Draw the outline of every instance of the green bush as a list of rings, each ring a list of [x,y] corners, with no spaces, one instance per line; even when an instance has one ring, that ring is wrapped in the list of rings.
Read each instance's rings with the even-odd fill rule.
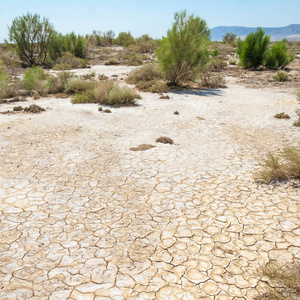
[[[91,90],[86,90],[86,91],[75,94],[73,98],[72,99],[72,103],[75,104],[92,103],[96,103],[95,92],[93,89]]]
[[[133,50],[138,53],[152,53],[157,46],[157,42],[147,34],[146,34],[136,39],[136,43],[132,46]]]
[[[276,42],[278,43],[274,44],[268,53],[266,58],[265,65],[267,68],[272,69],[279,69],[283,68],[288,65],[288,64],[294,60],[295,56],[289,53],[288,52],[288,47],[286,43],[282,42]]]
[[[34,67],[26,70],[23,78],[23,82],[26,89],[31,92],[35,92],[40,96],[45,96],[48,94],[49,88],[48,76],[41,67]]]
[[[6,68],[1,59],[0,61],[0,99],[2,99],[9,98],[11,95],[11,90],[9,84],[9,79],[7,73]]]
[[[50,44],[49,51],[50,56],[53,61],[57,61],[57,59],[63,57],[63,53],[65,52],[69,52],[70,53],[77,58],[79,58],[83,59],[87,58],[87,41],[83,36],[79,35],[76,35],[73,31],[72,33],[65,35],[60,34],[62,33],[55,33],[52,39]]]
[[[53,75],[48,78],[49,92],[50,93],[54,94],[61,93],[65,92],[67,83],[73,78],[74,78],[74,74],[66,71],[61,71],[63,72],[58,72],[54,75]]]
[[[237,53],[239,56],[241,65],[246,69],[255,69],[263,65],[268,52],[268,47],[270,43],[270,36],[265,36],[265,32],[262,28],[258,28],[255,32],[250,33],[245,39],[244,41],[239,40],[237,46]]]
[[[219,55],[219,50],[218,49],[214,49],[216,50],[212,51],[211,55],[214,57]]]
[[[120,106],[131,106],[135,104],[136,104],[136,99],[137,99],[141,97],[135,92],[129,88],[124,86],[122,87],[115,85],[109,92],[106,97],[107,103],[105,104],[117,107]],[[103,104],[105,103],[100,103]]]
[[[212,59],[208,66],[209,69],[215,71],[219,71],[227,67],[227,62],[223,59],[219,57],[214,57],[216,58]]]
[[[174,18],[175,20],[171,29],[167,33],[167,37],[164,37],[156,50],[157,59],[162,71],[164,78],[170,81],[171,84],[175,85],[184,81],[195,80],[204,69],[209,60],[209,54],[208,47],[210,32],[205,21],[193,15],[188,16],[185,10],[183,12],[175,14]]]
[[[115,41],[116,43],[117,44],[124,47],[128,47],[133,44],[135,44],[135,40],[132,36],[130,32],[120,32],[118,36]]]
[[[62,57],[61,57],[56,60],[56,65],[52,68],[55,70],[68,70],[72,69],[85,68],[89,66],[89,63],[87,59],[83,59],[75,57],[72,53],[68,52],[66,52],[62,54]]]
[[[287,74],[284,72],[278,72],[277,74],[273,76],[273,79],[279,82],[286,82],[288,79],[288,74]]]
[[[91,89],[95,88],[96,84],[97,84],[96,81],[87,81],[77,78],[71,78],[67,83],[65,87],[65,91],[70,94],[75,94],[84,92]]]
[[[40,16],[37,14],[32,15],[31,13],[27,13],[27,14],[20,17],[14,19],[11,26],[9,28],[9,41],[16,44],[16,49],[18,54],[20,58],[23,63],[29,66],[43,65],[47,58],[49,45],[53,39],[54,35],[54,31],[53,27],[46,18],[41,20]]]
[[[142,67],[137,69],[130,73],[127,79],[127,82],[131,84],[136,84],[137,82],[144,81],[151,81],[157,79],[161,79],[162,77],[161,73],[157,65],[152,63],[148,64],[147,64]]]

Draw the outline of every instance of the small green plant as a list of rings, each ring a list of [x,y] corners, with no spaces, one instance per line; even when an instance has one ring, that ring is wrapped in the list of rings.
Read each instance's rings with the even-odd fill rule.
[[[219,50],[218,49],[214,49],[216,50],[212,51],[211,56],[215,57],[219,55]]]
[[[300,264],[298,263],[282,265],[283,264],[276,261],[271,261],[265,265],[258,268],[257,272],[259,276],[268,279],[269,286],[262,291],[260,291],[260,295],[255,298],[257,300],[267,300],[265,299],[274,300],[295,300],[300,298]]]
[[[58,72],[54,75],[49,76],[48,80],[49,88],[49,93],[53,94],[64,93],[66,90],[66,86],[70,79],[74,78],[74,74],[66,71],[60,71],[62,72]]]
[[[283,112],[281,113],[279,113],[274,116],[274,118],[281,119],[290,119],[290,116],[287,114]]]
[[[300,127],[300,109],[297,109],[296,112],[298,116],[298,120],[293,123],[293,126]]]
[[[230,58],[229,61],[229,65],[236,65],[237,61],[238,60],[234,58]]]
[[[84,68],[89,67],[89,63],[87,59],[78,58],[73,55],[73,54],[69,52],[66,52],[62,54],[62,56],[57,59],[56,62],[55,66],[52,68],[55,70],[68,70],[73,69]]]
[[[255,178],[258,182],[267,183],[286,180],[291,179],[300,179],[300,150],[293,147],[286,147],[279,153],[281,154],[277,155],[270,153],[267,154],[267,158],[263,162],[262,166],[263,170],[259,172],[255,175]]]
[[[277,74],[273,76],[273,79],[276,81],[280,82],[284,82],[288,81],[288,74],[284,72],[278,72]]]
[[[129,88],[125,86],[119,87],[121,86],[115,85],[109,92],[106,97],[107,103],[107,104],[115,107],[124,106],[131,106],[136,104],[136,99],[140,98],[140,96],[135,92]]]
[[[288,48],[287,43],[283,42],[277,42],[277,43],[273,45],[271,49],[269,51],[266,57],[265,66],[269,69],[281,69],[288,65],[288,64],[294,60],[295,56],[289,53],[288,52]]]
[[[96,75],[97,74],[93,71],[92,73],[92,71],[86,74],[81,75],[81,77],[88,80],[89,79],[91,79],[95,77]]]

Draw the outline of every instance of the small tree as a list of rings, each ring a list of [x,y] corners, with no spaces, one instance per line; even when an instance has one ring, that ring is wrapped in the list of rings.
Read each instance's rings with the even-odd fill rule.
[[[135,43],[135,39],[134,38],[131,34],[130,32],[120,32],[117,38],[116,37],[116,42],[117,44],[122,46],[127,47]]]
[[[41,19],[39,15],[37,14],[32,15],[31,13],[27,13],[27,14],[20,17],[14,19],[10,27],[8,27],[9,31],[9,41],[16,44],[17,53],[24,64],[29,65],[27,66],[43,65],[46,60],[48,52],[48,48],[50,44],[54,31],[53,27],[46,18]]]
[[[160,43],[156,51],[157,59],[165,78],[171,82],[171,84],[177,84],[182,81],[195,80],[199,75],[209,60],[209,54],[208,47],[210,32],[205,21],[193,15],[188,16],[185,10],[179,13],[175,13],[173,26],[167,33],[167,37],[164,37]]]
[[[247,35],[244,41],[239,40],[237,47],[237,53],[240,57],[240,61],[242,65],[245,69],[251,69],[251,68],[255,69],[264,64],[264,62],[268,52],[268,47],[270,43],[270,36],[265,36],[265,31],[261,28],[257,28],[257,30]]]
[[[226,43],[231,44],[236,41],[236,34],[232,33],[226,33],[223,37],[223,43]]]

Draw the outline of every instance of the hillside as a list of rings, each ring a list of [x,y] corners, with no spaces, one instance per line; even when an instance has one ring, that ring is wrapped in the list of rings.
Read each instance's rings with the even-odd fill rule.
[[[264,31],[265,29],[266,34],[271,35],[271,39],[276,41],[277,40],[281,40],[285,38],[292,41],[300,41],[300,24],[291,24],[291,25],[284,27],[263,27]],[[254,31],[257,29],[254,27],[230,26],[218,26],[220,27],[216,27],[211,30],[211,39],[214,41],[218,41],[222,40],[224,35],[229,32],[231,32],[242,38],[249,34],[249,33]]]

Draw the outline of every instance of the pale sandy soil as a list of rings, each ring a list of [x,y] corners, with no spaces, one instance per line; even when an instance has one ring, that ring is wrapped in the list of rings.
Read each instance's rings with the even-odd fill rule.
[[[257,266],[275,258],[281,262],[295,262],[300,260],[300,190],[297,181],[278,185],[260,185],[255,183],[253,175],[259,168],[258,162],[268,151],[279,149],[286,145],[300,146],[300,129],[291,125],[296,119],[296,89],[253,89],[237,84],[235,79],[230,79],[227,90],[193,90],[168,94],[169,100],[160,100],[157,94],[141,93],[142,99],[136,107],[112,108],[112,114],[99,113],[95,104],[72,105],[69,99],[40,99],[16,104],[25,106],[34,103],[48,109],[39,115],[29,114],[0,115],[0,299],[252,299],[264,285],[255,272]],[[130,68],[94,66],[95,72],[122,77]],[[174,145],[155,144],[155,138],[166,135],[174,140]],[[157,146],[146,151],[134,152],[128,149],[145,143]],[[282,112],[290,114],[291,120],[276,120],[273,115]],[[15,104],[1,104],[0,111],[11,109]],[[172,114],[177,110],[179,115]]]

